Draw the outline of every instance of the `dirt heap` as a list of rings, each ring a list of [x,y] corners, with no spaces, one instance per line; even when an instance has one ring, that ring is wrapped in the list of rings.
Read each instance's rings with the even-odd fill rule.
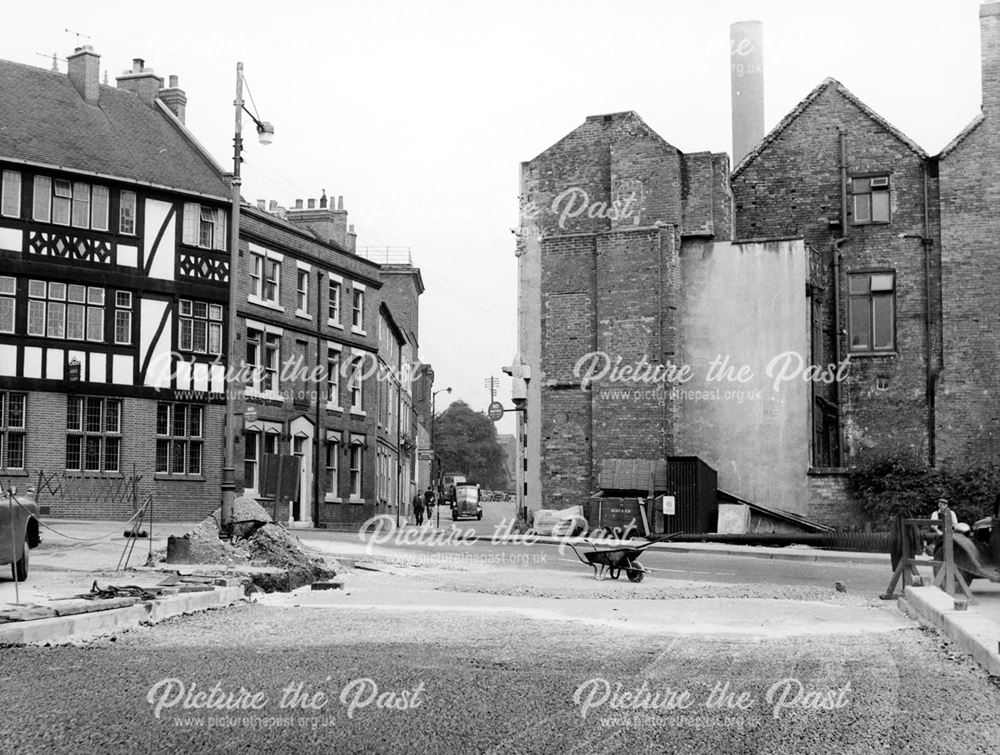
[[[200,522],[193,530],[182,538],[171,538],[174,542],[174,548],[168,547],[166,557],[172,550],[177,554],[175,558],[171,558],[171,562],[195,564],[246,564],[250,557],[247,548],[236,547],[219,539],[219,528],[215,518],[209,517]]]
[[[170,537],[167,548],[154,553],[147,566],[156,566],[160,561],[175,564],[219,565],[233,568],[249,577],[258,588],[266,592],[289,591],[301,586],[336,576],[336,569],[321,559],[307,556],[296,539],[279,526],[272,523],[266,511],[251,499],[237,499],[241,504],[234,507],[235,520],[232,543],[220,539],[219,510],[199,523],[192,531],[181,537]]]
[[[262,561],[271,566],[279,567],[280,571],[273,572],[274,580],[267,580],[263,574],[259,580],[256,576],[253,582],[267,592],[276,590],[287,591],[300,586],[336,576],[336,572],[321,559],[308,557],[301,549],[298,542],[290,536],[288,532],[274,524],[266,524],[261,527],[245,542],[248,547],[251,559],[255,561]]]
[[[232,518],[232,534],[234,539],[245,539],[250,537],[261,527],[273,521],[271,515],[251,496],[242,496],[234,499]],[[221,523],[221,506],[210,515],[215,521]]]

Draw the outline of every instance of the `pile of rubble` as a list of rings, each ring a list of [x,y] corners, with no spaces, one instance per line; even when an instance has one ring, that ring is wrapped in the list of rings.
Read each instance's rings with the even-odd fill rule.
[[[266,592],[292,590],[300,586],[336,576],[336,571],[322,559],[310,557],[302,551],[300,544],[286,530],[275,524],[266,510],[251,497],[237,498],[234,504],[231,542],[220,539],[221,508],[216,510],[184,537],[169,537],[167,550],[154,553],[148,565],[153,567],[163,561],[169,564],[192,564],[221,566],[245,575],[260,589]]]

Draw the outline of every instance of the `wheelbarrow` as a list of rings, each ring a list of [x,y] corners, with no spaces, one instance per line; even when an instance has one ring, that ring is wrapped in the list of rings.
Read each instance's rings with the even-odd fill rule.
[[[654,543],[667,541],[680,533],[674,533],[666,536],[659,537],[637,546],[630,545],[605,549],[598,549],[594,543],[588,540],[583,541],[591,546],[592,550],[581,553],[573,543],[567,542],[582,563],[593,568],[595,579],[602,580],[606,572],[611,579],[618,579],[623,569],[630,581],[637,583],[642,581],[648,570],[639,563],[638,558],[644,550]]]

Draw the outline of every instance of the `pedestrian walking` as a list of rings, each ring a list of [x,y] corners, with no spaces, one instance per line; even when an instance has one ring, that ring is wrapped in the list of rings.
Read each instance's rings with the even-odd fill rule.
[[[419,494],[414,497],[412,506],[415,519],[415,523],[419,526],[423,524],[424,508],[424,502]]]
[[[436,503],[436,496],[431,486],[428,487],[423,496],[424,505],[427,513],[428,523],[433,524],[432,517],[432,510]]]

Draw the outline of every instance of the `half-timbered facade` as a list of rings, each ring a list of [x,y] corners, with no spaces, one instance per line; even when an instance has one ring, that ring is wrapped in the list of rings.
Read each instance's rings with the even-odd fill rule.
[[[31,485],[40,471],[79,478],[141,476],[141,491],[154,494],[158,517],[199,518],[218,506],[224,412],[229,203],[227,183],[220,168],[197,145],[183,126],[183,93],[173,87],[164,91],[161,80],[139,62],[112,87],[99,84],[99,56],[85,46],[69,58],[68,75],[0,60],[0,384],[1,426],[0,477]],[[83,508],[69,496],[54,499],[52,514],[62,516],[128,518],[133,500],[91,501]],[[172,110],[159,94],[175,94]]]

